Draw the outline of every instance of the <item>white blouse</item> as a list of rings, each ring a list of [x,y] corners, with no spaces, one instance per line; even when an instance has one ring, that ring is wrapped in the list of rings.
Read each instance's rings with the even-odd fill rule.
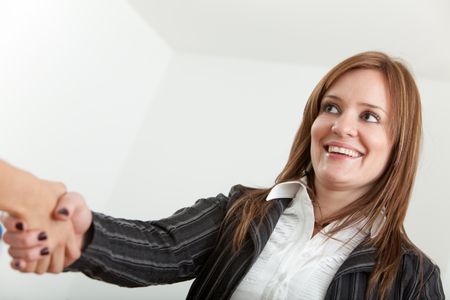
[[[365,223],[360,222],[354,226],[342,230],[335,234],[334,238],[328,239],[325,233],[338,223],[334,222],[323,228],[322,231],[313,236],[314,222],[314,213],[312,204],[303,181],[291,181],[276,185],[267,196],[267,201],[279,198],[293,198],[291,205],[283,212],[263,250],[249,271],[244,277],[231,297],[232,300],[265,299],[273,300],[278,299],[323,299],[331,281],[340,266],[359,243],[367,236],[368,232],[357,232]]]

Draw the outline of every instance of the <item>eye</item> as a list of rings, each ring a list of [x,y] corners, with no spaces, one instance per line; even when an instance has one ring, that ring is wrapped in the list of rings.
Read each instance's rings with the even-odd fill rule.
[[[323,106],[322,110],[325,112],[335,114],[339,113],[339,109],[337,105],[328,103],[325,103]]]
[[[374,123],[379,123],[380,119],[380,117],[376,114],[372,112],[364,112],[361,116],[361,118],[367,122]]]

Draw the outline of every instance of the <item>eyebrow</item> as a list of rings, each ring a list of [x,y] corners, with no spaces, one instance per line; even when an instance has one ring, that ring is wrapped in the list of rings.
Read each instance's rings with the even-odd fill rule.
[[[386,110],[379,106],[371,104],[366,102],[361,102],[363,103],[358,103],[361,105],[371,107],[371,108],[378,109],[382,111],[387,115],[387,114]],[[330,98],[341,101],[344,101],[341,98],[335,95],[329,94],[325,94],[323,98],[327,97]]]

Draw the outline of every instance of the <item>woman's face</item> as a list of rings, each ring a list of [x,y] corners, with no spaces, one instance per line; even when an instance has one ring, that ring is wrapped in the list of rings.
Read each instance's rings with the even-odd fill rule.
[[[369,188],[384,170],[392,149],[392,141],[389,134],[390,108],[387,89],[383,76],[378,70],[354,70],[344,74],[329,88],[322,100],[320,112],[312,125],[311,134],[311,151],[312,165],[314,169],[316,182],[328,188],[340,190],[363,189]]]

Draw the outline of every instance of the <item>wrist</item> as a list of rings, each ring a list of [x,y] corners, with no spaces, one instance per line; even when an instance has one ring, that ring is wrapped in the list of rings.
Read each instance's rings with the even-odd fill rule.
[[[93,239],[94,233],[94,226],[93,222],[92,222],[89,228],[86,232],[82,237],[80,250],[81,250],[82,253],[91,243]]]

